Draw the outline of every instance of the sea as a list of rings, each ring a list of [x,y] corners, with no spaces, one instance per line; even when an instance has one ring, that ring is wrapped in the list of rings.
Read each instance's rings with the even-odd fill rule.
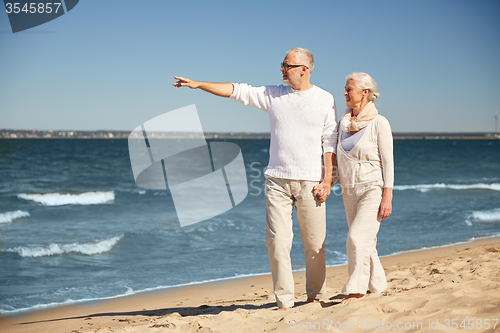
[[[53,306],[120,297],[141,292],[270,273],[265,237],[264,171],[269,157],[269,139],[208,140],[232,142],[241,148],[248,182],[248,194],[241,203],[221,214],[198,223],[181,227],[169,190],[153,190],[140,188],[135,183],[126,139],[1,139],[0,145],[0,313],[6,316]],[[382,222],[378,237],[378,251],[381,256],[472,241],[476,239],[500,236],[500,140],[394,140],[395,180],[392,215]],[[340,189],[337,183],[327,201],[327,237],[325,247],[328,266],[344,265],[347,261],[345,246],[347,227]],[[293,269],[299,271],[305,268],[304,255],[297,224],[294,216],[294,240],[292,250]]]

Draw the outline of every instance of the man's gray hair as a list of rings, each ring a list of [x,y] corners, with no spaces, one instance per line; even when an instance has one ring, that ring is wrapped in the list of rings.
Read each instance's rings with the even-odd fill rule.
[[[287,55],[291,53],[296,53],[298,58],[302,63],[300,64],[306,65],[311,73],[312,73],[314,66],[314,58],[312,53],[308,50],[304,48],[295,48],[290,50],[286,52]]]

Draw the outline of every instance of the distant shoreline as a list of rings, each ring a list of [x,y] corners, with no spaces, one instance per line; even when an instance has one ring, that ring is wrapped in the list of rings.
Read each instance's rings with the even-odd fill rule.
[[[109,131],[105,130],[93,131],[77,131],[55,130],[16,130],[2,129],[0,132],[0,139],[127,139],[131,132],[127,131]],[[493,133],[444,133],[422,132],[417,132],[413,133],[393,133],[394,140],[401,140],[408,139],[417,140],[495,140],[500,139],[500,135]],[[203,136],[207,139],[270,139],[270,133],[234,132],[205,132]],[[156,138],[167,139],[175,139],[199,137],[200,133],[178,132],[164,132],[156,134]]]

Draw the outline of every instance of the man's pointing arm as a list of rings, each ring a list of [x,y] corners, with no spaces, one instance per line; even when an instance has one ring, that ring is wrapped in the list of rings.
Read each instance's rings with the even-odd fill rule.
[[[188,87],[192,89],[200,89],[210,93],[217,96],[225,97],[229,98],[232,93],[234,88],[232,83],[217,83],[196,81],[181,77],[173,77],[178,81],[173,84],[174,87]]]

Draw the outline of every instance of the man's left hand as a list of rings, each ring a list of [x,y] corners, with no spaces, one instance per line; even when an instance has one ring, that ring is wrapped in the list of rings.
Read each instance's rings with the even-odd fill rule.
[[[313,195],[318,197],[319,201],[321,202],[325,202],[331,191],[331,184],[323,181],[318,184],[314,186]]]

